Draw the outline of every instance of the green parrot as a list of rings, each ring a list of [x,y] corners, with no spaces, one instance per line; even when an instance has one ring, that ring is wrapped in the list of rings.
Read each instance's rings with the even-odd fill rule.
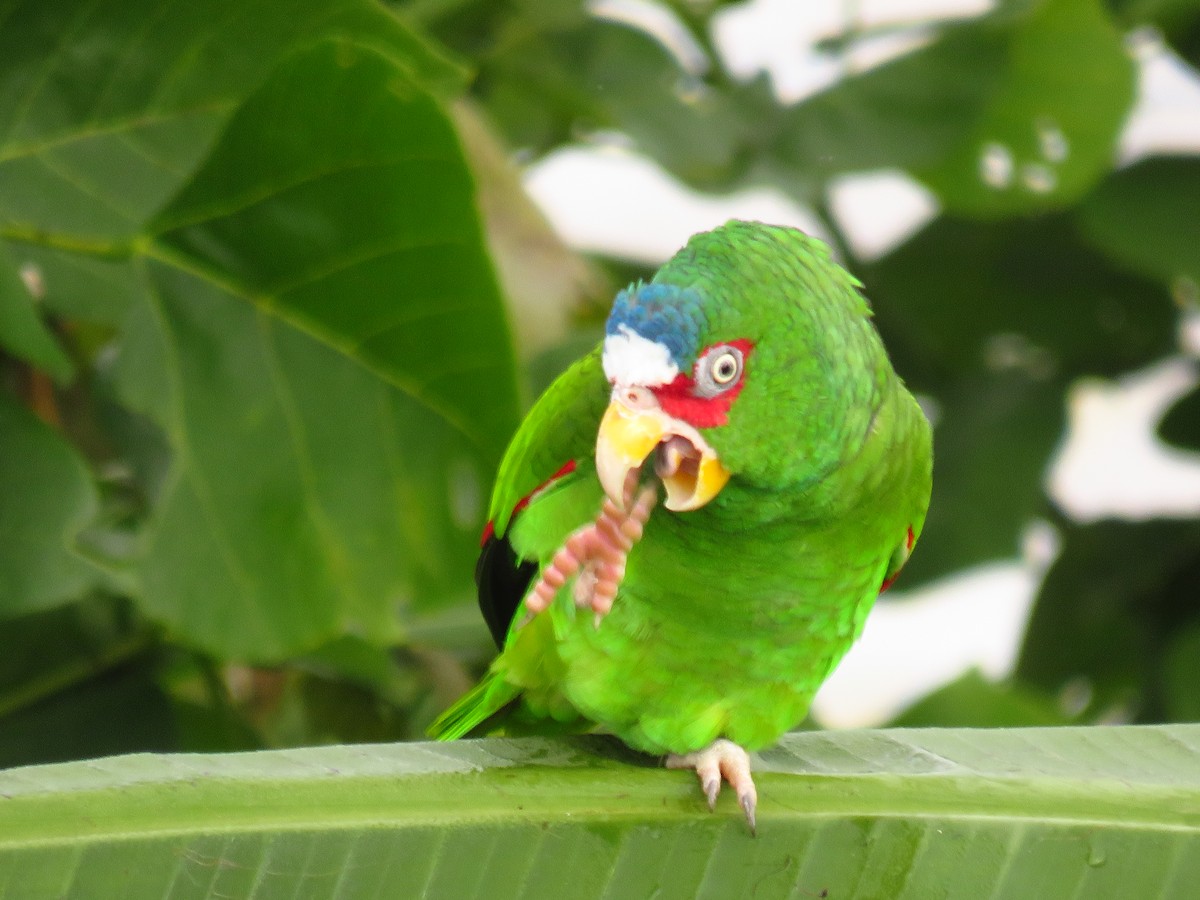
[[[480,683],[430,726],[430,735],[446,740],[472,734],[605,730],[640,751],[665,756],[668,767],[695,769],[711,810],[724,780],[732,786],[753,832],[757,799],[747,752],[768,746],[803,719],[817,690],[859,634],[877,595],[895,579],[921,533],[931,492],[931,427],[890,363],[856,279],[833,262],[824,244],[791,228],[733,220],[710,232],[697,234],[647,283],[635,283],[616,296],[602,344],[562,374],[536,403],[511,442],[498,473],[476,574],[481,608],[501,651]]]

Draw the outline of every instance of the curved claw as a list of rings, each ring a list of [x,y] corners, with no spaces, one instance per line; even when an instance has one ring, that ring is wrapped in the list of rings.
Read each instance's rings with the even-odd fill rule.
[[[714,810],[723,780],[728,782],[735,793],[752,835],[756,835],[757,792],[751,775],[749,755],[742,747],[726,739],[718,739],[703,750],[683,755],[671,754],[666,758],[667,768],[690,768],[695,770],[707,800],[710,811]]]

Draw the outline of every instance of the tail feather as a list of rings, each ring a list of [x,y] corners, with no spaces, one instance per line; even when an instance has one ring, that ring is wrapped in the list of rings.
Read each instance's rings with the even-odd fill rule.
[[[521,689],[507,682],[497,672],[489,672],[484,678],[429,725],[426,732],[431,738],[442,741],[454,740],[466,736],[500,712],[520,695]]]

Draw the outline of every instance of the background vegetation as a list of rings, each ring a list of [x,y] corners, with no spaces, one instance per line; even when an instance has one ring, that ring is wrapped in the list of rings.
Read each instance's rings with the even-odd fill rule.
[[[1136,95],[1130,33],[1153,26],[1187,63],[1200,66],[1200,2],[1178,0],[1009,0],[973,21],[912,23],[929,37],[920,47],[792,106],[779,104],[766,81],[733,78],[712,44],[711,20],[730,2],[660,2],[691,35],[702,60],[681,60],[650,34],[563,0],[409,0],[386,8],[366,0],[88,0],[3,0],[0,16],[0,767],[137,750],[223,750],[414,738],[488,659],[491,647],[471,599],[474,550],[497,458],[533,392],[594,337],[611,290],[639,271],[621,260],[579,260],[562,247],[525,200],[507,154],[533,159],[567,143],[617,131],[684,182],[712,193],[769,184],[815,210],[870,296],[899,371],[936,405],[937,484],[926,536],[904,579],[908,587],[1017,551],[1020,532],[1036,517],[1054,522],[1063,548],[1042,587],[1013,681],[997,687],[969,677],[909,710],[905,722],[947,725],[1186,720],[1200,716],[1200,519],[1074,524],[1047,500],[1041,478],[1064,430],[1067,389],[1084,376],[1117,376],[1177,353],[1177,323],[1200,297],[1200,156],[1153,158],[1117,169],[1114,145]],[[829,206],[835,177],[885,167],[905,170],[935,193],[943,212],[928,226],[878,261],[856,261]],[[1164,440],[1200,451],[1200,391],[1192,391],[1160,423]],[[827,40],[834,57],[871,35],[844,33]]]

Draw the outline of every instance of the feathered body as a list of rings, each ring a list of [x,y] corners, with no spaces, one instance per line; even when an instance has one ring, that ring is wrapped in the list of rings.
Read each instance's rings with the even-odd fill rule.
[[[637,284],[617,295],[604,344],[559,377],[526,417],[501,466],[478,576],[483,609],[503,650],[480,685],[434,725],[433,734],[450,739],[487,725],[490,730],[599,727],[652,754],[689,754],[724,738],[750,750],[768,745],[803,718],[817,689],[856,638],[879,591],[898,573],[924,524],[931,478],[930,426],[893,370],[855,280],[831,260],[822,244],[792,229],[736,221],[693,238],[648,284]],[[684,456],[700,447],[720,472],[713,492],[694,486],[700,450],[691,455],[691,477],[682,487],[666,476],[667,502],[652,511],[625,554],[610,611],[595,615],[583,584],[589,559],[561,587],[540,590],[552,599],[533,615],[530,596],[570,537],[594,524],[607,495],[619,508],[632,502],[617,478],[657,484],[651,464],[638,469],[636,459],[612,473],[612,453],[597,444],[615,410],[624,417],[649,409],[665,432],[649,454],[660,462],[673,435],[684,435]]]

